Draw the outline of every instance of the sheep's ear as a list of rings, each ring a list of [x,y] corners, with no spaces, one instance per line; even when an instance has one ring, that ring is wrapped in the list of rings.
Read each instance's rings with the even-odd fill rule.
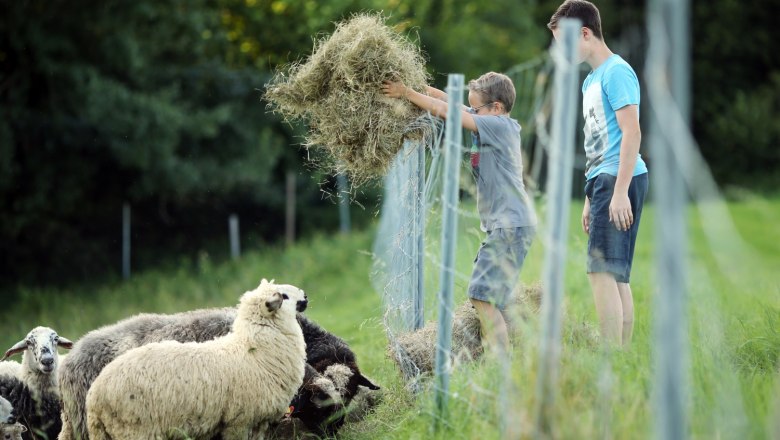
[[[4,357],[0,361],[3,361],[16,354],[23,352],[27,347],[27,341],[26,339],[17,343],[4,353]]]
[[[58,338],[57,345],[62,348],[67,349],[71,349],[73,345],[73,342],[68,339],[61,336],[58,336]]]
[[[373,383],[368,379],[361,374],[361,375],[358,376],[358,385],[361,385],[366,387],[372,390],[378,390],[381,388]]]
[[[26,426],[22,425],[19,426],[21,426],[21,430],[22,434],[23,432],[27,432],[27,430]]]
[[[261,286],[263,284],[268,284],[268,283],[267,279],[263,278],[262,278],[261,282]]]
[[[269,312],[274,312],[280,308],[282,304],[283,300],[282,295],[277,292],[276,291],[273,295],[272,299],[266,301],[266,308],[267,306]]]

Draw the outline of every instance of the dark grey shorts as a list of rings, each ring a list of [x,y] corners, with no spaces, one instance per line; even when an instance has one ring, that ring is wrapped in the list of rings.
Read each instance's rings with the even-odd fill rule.
[[[523,263],[531,244],[536,231],[535,227],[521,227],[517,228],[503,228],[489,231],[487,237],[481,246],[474,261],[474,267],[468,289],[468,297],[493,304],[500,309],[504,309],[517,282]]]
[[[587,273],[612,273],[618,283],[629,283],[636,239],[639,227],[642,210],[648,187],[648,173],[633,176],[628,193],[631,204],[634,221],[628,231],[620,231],[609,219],[609,207],[614,191],[616,177],[608,174],[601,174],[587,181],[585,187],[585,193],[590,201],[590,209]]]

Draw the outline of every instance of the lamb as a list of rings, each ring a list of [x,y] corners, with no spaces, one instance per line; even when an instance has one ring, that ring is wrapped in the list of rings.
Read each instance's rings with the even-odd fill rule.
[[[272,428],[270,439],[327,438],[335,438],[337,431],[344,422],[356,423],[361,420],[377,406],[381,400],[381,396],[376,390],[380,388],[372,384],[370,388],[364,385],[359,385],[357,392],[346,407],[343,397],[336,388],[331,378],[319,373],[307,364],[307,373],[302,386],[291,404],[289,416],[282,420]],[[367,378],[366,382],[373,382]]]
[[[231,333],[211,341],[182,343],[171,341],[148,344],[124,353],[104,368],[87,393],[87,420],[89,437],[95,440],[114,439],[151,439],[186,436],[198,439],[208,439],[220,434],[223,440],[262,438],[267,430],[269,423],[282,417],[304,377],[306,351],[302,331],[295,318],[296,307],[306,301],[303,291],[291,285],[278,285],[263,280],[258,288],[247,292],[241,297]]]
[[[316,371],[311,365],[307,363],[303,384],[299,388],[290,405],[288,417],[300,420],[307,430],[320,435],[334,436],[343,422],[344,412],[344,404],[343,399],[332,380]],[[277,433],[281,431],[276,427],[274,433],[276,438],[294,437],[292,436],[281,436]],[[290,418],[289,423],[294,420]]]
[[[303,315],[299,314],[298,321],[303,331],[304,337],[307,343],[307,363],[313,367],[316,371],[324,375],[333,381],[343,400],[344,405],[348,406],[357,393],[360,385],[364,386],[371,390],[379,390],[380,388],[364,376],[358,367],[355,354],[344,340],[333,334],[326,331],[321,327]]]
[[[4,424],[0,423],[0,439],[5,440],[23,440],[22,434],[27,432],[27,428],[23,425],[19,423],[9,424]]]
[[[61,428],[61,404],[57,377],[59,364],[58,347],[68,349],[73,345],[71,341],[59,335],[49,327],[35,327],[25,338],[6,351],[0,366],[0,395],[10,402],[20,423],[25,426],[27,433],[23,438],[35,438],[39,435],[45,438],[55,439]],[[22,364],[6,361],[9,357],[23,352]]]
[[[150,343],[171,340],[182,342],[204,342],[227,334],[235,318],[236,308],[206,309],[170,315],[142,314],[90,332],[77,341],[61,368],[60,385],[63,401],[61,440],[88,439],[85,404],[87,391],[100,372],[109,362],[130,349]],[[343,421],[332,415],[343,412],[354,394],[346,386],[344,390],[347,395],[332,399],[323,398],[329,388],[314,389],[325,382],[311,380],[317,375],[323,376],[315,370],[307,368],[306,376],[297,396],[291,404],[296,408],[291,417],[307,420],[305,427],[320,433],[335,433]],[[354,361],[355,356],[341,339],[329,334],[313,322],[298,314],[299,324],[307,329],[304,333],[307,356],[316,359],[323,372],[329,364],[348,358]],[[372,390],[379,387],[363,379],[354,363],[355,383],[369,383]],[[323,350],[321,346],[335,346],[342,348]],[[331,353],[331,362],[326,362],[327,353]],[[309,391],[304,389],[308,383]]]

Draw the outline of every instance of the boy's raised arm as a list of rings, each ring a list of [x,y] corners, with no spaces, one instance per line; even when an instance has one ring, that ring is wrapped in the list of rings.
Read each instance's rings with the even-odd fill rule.
[[[443,91],[434,87],[428,86],[426,86],[426,93],[430,96],[436,99],[446,102],[448,101],[448,97],[446,93]]]
[[[446,120],[447,114],[448,103],[435,97],[420,93],[406,86],[400,82],[385,81],[381,88],[384,95],[391,98],[395,98],[406,99],[420,108],[429,112],[435,116]],[[462,126],[468,130],[476,132],[477,130],[476,124],[471,114],[467,111],[465,106],[461,105],[461,114]],[[445,93],[439,90],[440,93],[446,97]],[[432,90],[437,90],[431,87]]]

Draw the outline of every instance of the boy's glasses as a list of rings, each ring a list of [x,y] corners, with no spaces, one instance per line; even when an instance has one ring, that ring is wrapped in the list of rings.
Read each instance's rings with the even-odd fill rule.
[[[492,101],[491,103],[487,103],[477,107],[472,107],[471,109],[473,113],[477,113],[480,109],[493,104]]]

